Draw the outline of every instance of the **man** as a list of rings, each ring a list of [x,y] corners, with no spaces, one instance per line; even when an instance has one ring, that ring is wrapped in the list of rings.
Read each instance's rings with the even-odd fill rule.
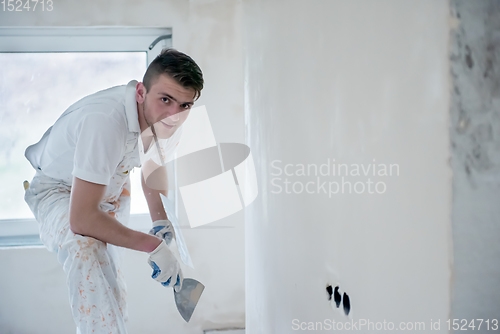
[[[149,174],[164,163],[165,155],[170,156],[174,153],[180,138],[181,128],[195,100],[199,98],[203,85],[202,72],[196,63],[188,56],[174,49],[166,49],[149,65],[141,84],[134,80],[123,86],[113,87],[85,97],[69,107],[47,131],[39,142],[27,148],[25,155],[37,171],[25,194],[25,199],[39,224],[40,238],[48,249],[55,252],[67,276],[72,313],[79,333],[126,333],[125,322],[127,318],[124,281],[120,268],[118,246],[149,253],[148,262],[154,270],[153,278],[165,286],[172,287],[177,291],[182,287],[183,276],[178,261],[166,244],[176,236],[164,209],[159,195],[163,188],[154,186],[146,181]],[[142,166],[141,174],[148,168],[148,175],[141,176],[143,189],[154,226],[149,234],[126,228],[130,207],[130,188],[129,171],[141,165],[141,159],[156,149],[158,154]]]

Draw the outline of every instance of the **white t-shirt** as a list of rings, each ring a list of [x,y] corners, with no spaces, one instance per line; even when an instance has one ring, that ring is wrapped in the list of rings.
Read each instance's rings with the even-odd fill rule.
[[[156,140],[152,139],[146,152],[144,152],[144,146],[141,135],[139,138],[139,150],[141,163],[143,163],[150,159],[154,161],[157,165],[162,166],[162,162],[166,165],[169,161],[174,160],[178,147],[183,129],[182,124],[174,133],[170,138],[166,139],[162,139],[158,138],[158,146],[157,146],[155,141]],[[159,150],[158,152],[158,147],[159,145]]]
[[[39,142],[26,148],[25,155],[35,169],[39,169],[46,175],[72,185],[73,176],[89,182],[105,185],[109,185],[114,173],[126,173],[134,167],[141,167],[138,141],[140,132],[135,94],[137,81],[133,80],[126,85],[118,86],[103,90],[85,97],[69,107],[47,131]],[[177,131],[166,141],[178,142],[181,131]],[[176,149],[177,146],[165,145],[165,147]]]

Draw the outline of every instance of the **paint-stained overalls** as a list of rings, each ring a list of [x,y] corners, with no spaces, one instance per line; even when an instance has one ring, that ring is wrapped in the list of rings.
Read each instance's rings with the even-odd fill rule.
[[[67,277],[72,314],[77,327],[77,333],[85,334],[90,333],[127,333],[125,323],[128,319],[126,304],[126,288],[123,275],[120,269],[120,248],[111,244],[107,244],[94,238],[75,234],[70,230],[69,217],[71,185],[66,181],[50,177],[44,174],[42,170],[37,169],[36,173],[25,193],[25,199],[38,222],[41,241],[49,251],[57,252],[57,258],[62,265]],[[129,172],[135,167],[141,166],[137,147],[138,143],[138,132],[129,132],[127,139],[124,157],[118,166],[108,186],[103,200],[100,205],[101,210],[107,212],[123,224],[127,226],[130,210],[130,181]],[[44,137],[50,134],[49,128]]]

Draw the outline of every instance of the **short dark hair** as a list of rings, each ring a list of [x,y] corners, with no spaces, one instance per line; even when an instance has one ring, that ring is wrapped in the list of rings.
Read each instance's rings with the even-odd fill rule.
[[[192,58],[185,54],[172,48],[167,48],[162,50],[160,54],[155,58],[149,66],[143,78],[143,83],[146,88],[146,91],[149,91],[152,84],[161,74],[167,74],[185,88],[191,88],[195,90],[195,99],[197,99],[201,96],[201,92],[204,83],[202,71]]]

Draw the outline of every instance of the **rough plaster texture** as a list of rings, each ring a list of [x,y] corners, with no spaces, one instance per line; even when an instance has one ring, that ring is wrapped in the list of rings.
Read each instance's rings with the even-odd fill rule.
[[[494,319],[500,315],[500,227],[500,207],[498,203],[500,196],[500,2],[495,0],[475,1],[451,0],[451,16],[455,23],[452,32],[450,60],[453,86],[451,105],[451,123],[450,132],[452,145],[451,149],[454,178],[453,183],[453,207],[452,216],[453,226],[454,280],[452,295],[452,317],[459,319]],[[486,333],[486,326],[480,331]]]
[[[98,1],[55,0],[53,12],[14,12],[0,11],[0,27],[38,26],[62,27],[67,26],[115,26],[170,27],[173,31],[173,46],[193,57],[204,71],[205,87],[197,104],[206,106],[217,142],[244,142],[243,91],[243,77],[241,49],[241,5],[239,1],[227,0],[202,0],[134,1],[130,0]],[[196,270],[185,269],[185,276],[199,279],[206,287],[191,321],[187,325],[179,315],[174,304],[172,291],[167,291],[150,278],[151,270],[146,262],[147,254],[126,250],[124,257],[124,267],[129,293],[130,333],[172,333],[199,334],[204,330],[222,328],[242,328],[245,324],[244,247],[243,211],[209,225],[228,226],[221,229],[207,227],[194,230],[185,230],[184,236],[189,247]],[[0,250],[0,334],[47,333],[74,333],[63,272],[52,253],[48,253],[44,248]],[[26,270],[33,276],[18,277]],[[27,313],[33,321],[25,321]],[[181,225],[186,223],[181,216]]]

